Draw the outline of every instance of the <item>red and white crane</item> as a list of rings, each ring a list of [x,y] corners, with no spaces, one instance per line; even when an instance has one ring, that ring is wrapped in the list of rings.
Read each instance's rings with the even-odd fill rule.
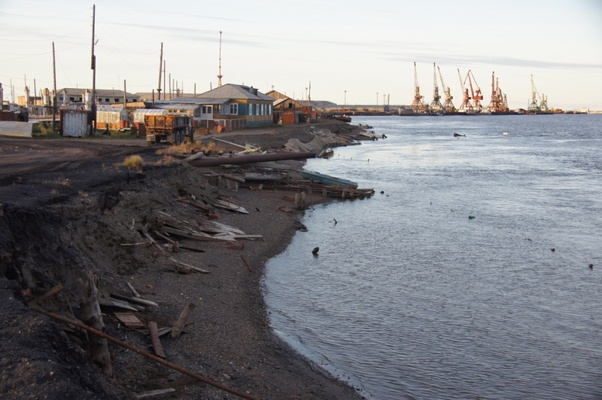
[[[471,98],[467,88],[465,88],[459,68],[457,70],[463,95],[463,101],[459,108],[459,110],[464,111],[462,112],[472,113],[474,110],[471,102]]]

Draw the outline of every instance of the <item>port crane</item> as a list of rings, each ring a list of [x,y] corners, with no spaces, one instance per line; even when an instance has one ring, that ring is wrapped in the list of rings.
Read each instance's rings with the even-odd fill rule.
[[[461,87],[463,94],[463,101],[459,108],[460,110],[468,113],[472,113],[474,111],[473,108],[471,101],[470,102],[471,98],[470,96],[467,88],[465,88],[464,82],[462,79],[459,68],[457,69]]]
[[[426,106],[423,101],[423,96],[420,95],[420,89],[419,87],[416,66],[416,62],[414,62],[415,87],[415,93],[413,102],[410,108],[416,113],[422,113],[426,112]]]
[[[528,107],[528,111],[532,113],[537,113],[541,112],[541,108],[539,106],[537,102],[537,90],[534,83],[533,76],[532,74],[531,77],[532,95],[531,102]]]
[[[453,97],[451,94],[450,88],[446,86],[442,77],[439,66],[437,66],[437,70],[438,70],[441,83],[445,96],[445,101],[443,105],[443,108],[446,113],[451,113],[455,112],[455,107],[452,101]]]
[[[444,113],[444,109],[443,106],[440,101],[441,97],[437,83],[436,69],[436,65],[437,64],[433,63],[434,71],[434,89],[433,100],[430,104],[429,109],[430,112],[436,114]]]
[[[490,102],[487,108],[488,111],[493,112],[508,112],[509,109],[506,96],[501,90],[499,86],[499,81],[495,77],[495,72],[492,72],[492,80],[491,85],[492,93]]]
[[[545,113],[549,111],[549,109],[547,103],[547,95],[544,95],[542,92],[540,103],[540,108],[541,112]]]
[[[483,96],[477,82],[473,75],[471,70],[469,69],[466,76],[464,83],[468,80],[470,88],[472,98],[473,102],[473,107],[476,112],[482,112],[483,107],[480,101],[483,100]],[[476,91],[473,85],[473,81],[476,88]]]

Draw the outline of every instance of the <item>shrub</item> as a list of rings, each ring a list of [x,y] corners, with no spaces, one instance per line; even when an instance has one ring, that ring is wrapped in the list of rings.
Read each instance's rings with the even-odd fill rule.
[[[123,165],[129,168],[130,169],[142,169],[144,163],[142,157],[138,155],[131,155],[133,156],[128,156],[124,161]]]

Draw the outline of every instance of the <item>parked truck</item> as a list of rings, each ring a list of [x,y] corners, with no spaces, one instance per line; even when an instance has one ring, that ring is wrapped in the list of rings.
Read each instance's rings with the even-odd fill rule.
[[[166,115],[145,115],[144,120],[146,131],[147,144],[162,143],[178,144],[185,143],[193,143],[193,130],[191,124],[191,117],[183,115],[164,114]]]

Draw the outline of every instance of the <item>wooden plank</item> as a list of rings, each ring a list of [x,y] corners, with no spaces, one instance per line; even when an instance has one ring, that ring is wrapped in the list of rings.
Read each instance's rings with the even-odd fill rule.
[[[124,324],[126,326],[130,328],[143,328],[145,327],[143,323],[132,313],[128,313],[116,312],[114,314],[118,320]]]
[[[225,209],[245,214],[248,214],[248,211],[243,207],[234,203],[225,200],[219,199],[213,203],[214,206]]]
[[[126,285],[128,288],[132,293],[135,297],[139,298],[141,297],[139,293],[136,290],[130,283],[126,281]]]
[[[243,255],[240,255],[241,258],[243,262],[247,268],[249,272],[252,272],[252,269],[250,265],[246,259]]]
[[[172,329],[170,336],[173,338],[178,338],[182,332],[186,324],[187,319],[190,312],[195,306],[194,304],[190,303],[188,303],[184,308],[181,313],[176,323]]]
[[[155,302],[137,297],[130,297],[112,293],[111,292],[110,296],[117,299],[126,301],[142,305],[147,306],[159,307],[159,305]]]
[[[63,284],[59,283],[48,291],[41,295],[35,298],[29,302],[30,305],[36,303],[37,303],[49,297],[50,297],[59,292],[63,289]]]
[[[171,257],[169,257],[169,259],[177,264],[182,267],[193,271],[202,273],[207,274],[211,273],[210,272],[201,268],[190,265],[177,260]]]
[[[111,301],[109,305],[115,307],[124,309],[132,311],[139,311],[144,309],[143,307],[141,308],[137,308],[126,301],[119,300],[112,298],[108,301]]]
[[[191,232],[163,225],[162,230],[167,233],[191,239],[202,241],[213,241],[234,240],[232,239],[222,239],[218,238],[198,232]]]
[[[159,336],[157,323],[154,321],[150,321],[148,326],[152,344],[156,355],[162,358],[166,358]]]
[[[176,389],[172,388],[167,388],[165,389],[159,389],[141,393],[136,395],[135,396],[136,399],[143,399],[158,396],[176,392]]]

